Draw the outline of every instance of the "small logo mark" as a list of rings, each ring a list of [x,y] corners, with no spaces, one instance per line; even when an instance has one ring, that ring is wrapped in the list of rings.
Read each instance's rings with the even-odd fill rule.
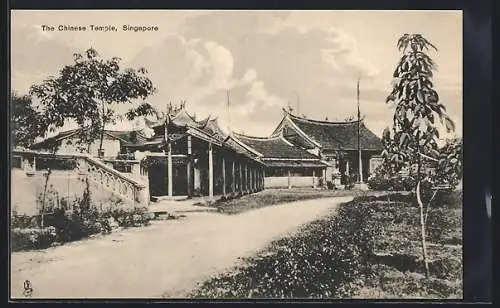
[[[24,288],[23,295],[26,297],[31,297],[33,292],[33,290],[31,282],[29,280],[25,280],[24,284]]]

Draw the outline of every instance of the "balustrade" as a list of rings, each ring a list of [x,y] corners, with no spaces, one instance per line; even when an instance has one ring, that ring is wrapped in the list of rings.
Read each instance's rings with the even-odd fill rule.
[[[84,154],[53,154],[30,151],[13,151],[13,155],[22,156],[25,170],[30,165],[25,156],[32,157],[34,155],[37,157],[46,157],[75,160],[76,164],[75,170],[80,176],[82,180],[86,178],[98,184],[103,188],[108,189],[119,197],[144,206],[147,206],[149,202],[149,193],[146,185],[124,175],[96,159]],[[33,167],[28,169],[33,169]]]

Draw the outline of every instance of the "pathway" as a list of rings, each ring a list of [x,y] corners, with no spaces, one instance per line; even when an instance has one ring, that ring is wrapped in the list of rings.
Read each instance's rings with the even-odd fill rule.
[[[33,284],[33,298],[142,298],[183,297],[199,283],[205,280],[214,274],[228,269],[237,264],[240,257],[251,256],[271,241],[294,231],[300,226],[326,214],[343,202],[350,201],[352,196],[304,201],[272,206],[231,216],[214,213],[190,213],[187,217],[177,220],[155,221],[152,226],[128,230],[101,237],[73,243],[43,251],[13,253],[11,260],[11,297],[16,298],[22,297],[23,283],[27,278]]]

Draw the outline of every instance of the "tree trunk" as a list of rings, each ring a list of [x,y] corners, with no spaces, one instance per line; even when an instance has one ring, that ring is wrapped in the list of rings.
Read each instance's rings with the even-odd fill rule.
[[[102,124],[100,136],[100,143],[98,151],[98,156],[100,159],[103,155],[102,156],[103,146],[103,142],[105,127],[105,109],[104,102],[102,102]]]
[[[49,167],[47,174],[44,185],[44,189],[42,198],[42,202],[40,212],[40,216],[41,220],[40,225],[43,230],[44,226],[44,212],[45,208],[46,194],[49,180],[51,172],[51,170]]]
[[[420,179],[417,183],[416,190],[416,194],[417,202],[419,206],[420,215],[421,237],[422,250],[424,266],[425,268],[425,274],[427,278],[430,276],[429,269],[427,250],[426,239],[425,225],[424,216],[424,210],[423,205],[420,194]]]

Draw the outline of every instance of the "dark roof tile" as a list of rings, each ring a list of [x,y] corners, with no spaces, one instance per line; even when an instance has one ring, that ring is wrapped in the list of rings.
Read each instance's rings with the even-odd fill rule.
[[[349,150],[358,148],[357,139],[357,121],[343,122],[333,122],[319,121],[302,118],[293,115],[289,115],[292,122],[304,132],[304,133],[327,149],[336,149],[340,148]],[[360,138],[361,148],[365,150],[382,150],[383,147],[380,139],[361,122],[360,129]]]
[[[284,140],[282,136],[272,137],[267,138],[249,136],[241,134],[235,134],[235,137],[243,143],[258,152],[262,154],[264,158],[285,158],[308,159],[313,159],[318,157],[301,148],[292,145]]]

